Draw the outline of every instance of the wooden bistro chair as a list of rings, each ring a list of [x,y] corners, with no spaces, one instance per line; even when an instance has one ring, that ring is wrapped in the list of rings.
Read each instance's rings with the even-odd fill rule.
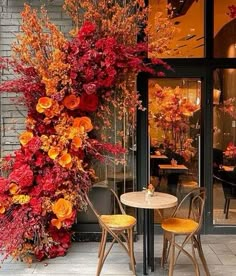
[[[195,270],[195,275],[198,276],[200,275],[198,263],[196,258],[195,249],[196,248],[204,268],[206,276],[210,275],[201,245],[200,234],[203,218],[204,208],[206,197],[206,192],[205,188],[195,188],[186,195],[179,204],[174,211],[171,217],[163,220],[161,226],[164,231],[163,240],[163,250],[162,255],[161,266],[164,267],[164,265],[167,261],[169,255],[170,262],[169,263],[169,276],[173,275],[174,266],[180,253],[183,252],[187,256],[188,256],[193,263]],[[185,250],[184,248],[187,243],[191,243],[192,250],[192,254]],[[181,244],[176,241],[176,236],[180,235],[186,236]],[[175,248],[179,250],[175,257]],[[183,212],[187,210],[187,212]]]
[[[126,214],[119,199],[117,195],[113,189],[107,187],[103,187],[103,189],[107,189],[110,193],[110,198],[107,198],[107,200],[112,200],[112,196],[116,202],[118,206],[120,212],[117,214],[99,214],[98,209],[94,207],[94,203],[90,200],[89,195],[85,194],[86,200],[89,206],[92,210],[97,218],[100,226],[102,230],[102,235],[100,245],[99,244],[98,257],[99,258],[96,276],[99,276],[101,272],[104,263],[115,242],[119,243],[124,249],[127,253],[129,257],[130,261],[130,265],[134,275],[136,275],[135,268],[134,248],[133,243],[133,230],[136,223],[136,218],[132,216]],[[109,246],[106,251],[106,246],[108,234],[113,238]],[[104,203],[100,202],[101,206]]]

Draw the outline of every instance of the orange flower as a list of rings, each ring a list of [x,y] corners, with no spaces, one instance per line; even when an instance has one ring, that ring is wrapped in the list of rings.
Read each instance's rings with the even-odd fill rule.
[[[19,191],[19,187],[16,183],[12,182],[11,184],[10,182],[9,188],[10,194],[14,195],[18,193]]]
[[[20,135],[19,140],[21,144],[21,145],[25,146],[33,137],[33,133],[28,131],[25,131]]]
[[[74,137],[72,141],[72,146],[78,149],[79,148],[82,146],[82,139],[81,138],[77,136],[78,137]]]
[[[1,202],[0,204],[0,214],[4,214],[5,212],[5,208]]]
[[[73,125],[74,127],[83,128],[84,131],[86,132],[90,132],[93,128],[93,126],[91,122],[91,119],[85,116],[81,117],[78,117],[74,119]]]
[[[43,113],[45,109],[43,108],[38,104],[36,106],[36,111],[39,113]]]
[[[65,167],[71,163],[72,159],[71,160],[71,155],[68,153],[64,153],[59,159],[59,161],[58,161],[61,166],[64,167]]]
[[[41,97],[40,99],[39,97],[38,103],[39,107],[45,109],[47,109],[51,107],[52,105],[52,99],[48,97]]]
[[[70,201],[63,198],[59,198],[52,206],[52,210],[53,212],[57,217],[60,221],[71,218],[72,214],[72,205]]]
[[[51,147],[48,152],[48,156],[52,159],[55,160],[57,156],[58,156],[60,152],[58,147]]]
[[[75,110],[77,107],[78,109],[78,107],[80,103],[80,98],[75,96],[76,95],[70,95],[66,97],[65,97],[63,101],[63,103],[65,106],[67,108],[71,110]]]
[[[154,188],[153,184],[149,184],[148,187],[149,190],[154,190]]]
[[[51,224],[57,228],[58,229],[60,229],[62,225],[61,220],[57,219],[52,219],[51,222]]]

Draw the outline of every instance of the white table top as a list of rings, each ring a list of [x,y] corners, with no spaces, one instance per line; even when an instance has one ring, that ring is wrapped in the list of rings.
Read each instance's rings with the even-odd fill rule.
[[[178,201],[177,197],[174,196],[166,193],[155,192],[153,196],[151,197],[152,196],[147,197],[146,195],[147,191],[138,191],[134,192],[130,192],[122,194],[120,198],[121,202],[125,205],[138,208],[149,209],[161,209],[170,208],[176,206]]]

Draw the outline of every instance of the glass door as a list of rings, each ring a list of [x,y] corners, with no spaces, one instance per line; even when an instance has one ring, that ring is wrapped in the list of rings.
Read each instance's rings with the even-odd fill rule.
[[[180,201],[189,191],[199,185],[199,161],[200,129],[200,122],[201,82],[200,78],[151,78],[148,82],[148,101],[149,145],[149,182],[154,186],[156,191],[165,192],[176,195]],[[156,211],[154,218],[156,223],[160,222],[160,219],[169,215],[172,210],[167,209],[162,212]]]
[[[228,225],[236,226],[236,93],[235,89],[236,81],[236,68],[230,68],[226,69],[218,68],[214,70],[213,108],[213,187],[213,225]]]

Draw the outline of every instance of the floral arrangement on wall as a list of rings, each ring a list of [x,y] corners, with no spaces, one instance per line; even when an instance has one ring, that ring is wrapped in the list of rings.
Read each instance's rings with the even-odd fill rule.
[[[117,160],[124,151],[120,144],[112,144],[98,130],[102,127],[112,127],[111,113],[115,107],[121,119],[125,113],[132,117],[137,108],[142,109],[141,101],[135,87],[135,77],[140,71],[156,75],[164,73],[155,71],[144,59],[147,51],[147,41],[137,42],[137,35],[141,30],[146,34],[145,25],[148,11],[142,0],[130,1],[127,5],[126,1],[84,1],[64,0],[64,11],[71,16],[74,26],[70,33],[70,38],[61,33],[58,27],[53,24],[48,17],[46,9],[42,8],[40,13],[26,4],[22,13],[21,33],[17,37],[17,42],[12,46],[13,58],[0,58],[0,66],[2,70],[13,70],[14,78],[0,84],[0,92],[20,92],[19,102],[24,102],[28,110],[26,121],[26,130],[19,135],[20,148],[11,155],[4,157],[1,168],[9,174],[0,178],[0,250],[5,253],[5,257],[11,255],[30,264],[35,257],[39,260],[65,255],[71,243],[72,227],[75,221],[76,213],[87,206],[83,195],[89,191],[96,177],[91,160],[105,161],[107,155],[113,154]],[[162,60],[153,59],[151,65],[156,64],[169,68]]]
[[[181,154],[184,157],[185,161],[189,161],[191,157],[195,154],[195,150],[192,146],[192,139],[189,138],[190,124],[189,118],[194,115],[192,114],[199,109],[199,105],[192,102],[185,96],[183,90],[178,86],[174,88],[168,87],[163,88],[156,84],[153,94],[153,99],[150,105],[150,116],[152,121],[154,125],[162,131],[163,135],[163,143],[165,148],[170,148],[177,153]]]

